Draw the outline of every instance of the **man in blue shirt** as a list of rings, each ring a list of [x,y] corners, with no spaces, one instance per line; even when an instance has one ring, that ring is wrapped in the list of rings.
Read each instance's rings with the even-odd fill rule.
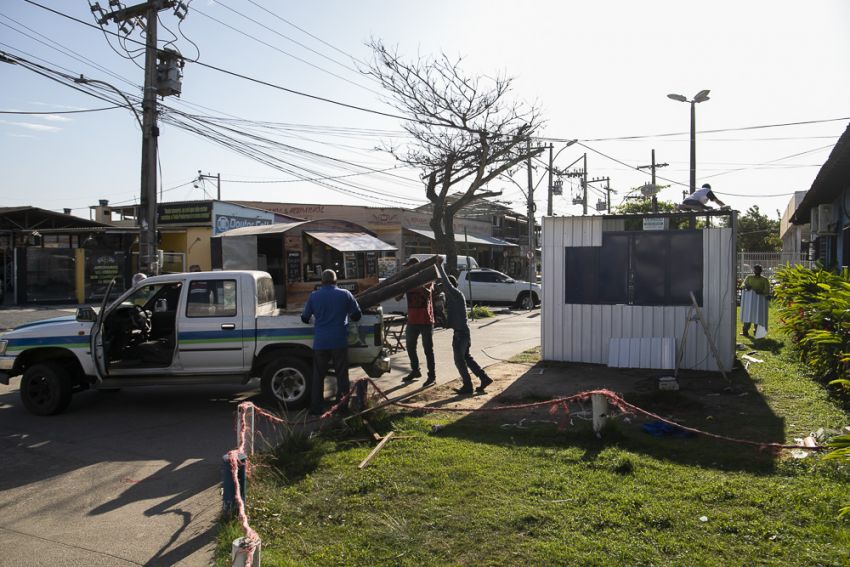
[[[350,292],[336,286],[337,277],[333,270],[327,269],[322,272],[322,286],[311,294],[300,317],[305,324],[309,324],[311,317],[315,318],[313,350],[314,368],[311,392],[310,413],[316,415],[323,414],[324,388],[324,380],[332,360],[337,383],[337,401],[346,395],[350,388],[348,372],[347,329],[348,320],[357,321],[361,319],[361,310],[356,300]]]

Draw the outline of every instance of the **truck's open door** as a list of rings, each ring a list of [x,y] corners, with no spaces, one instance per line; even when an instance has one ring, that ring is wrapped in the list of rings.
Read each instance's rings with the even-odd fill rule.
[[[106,314],[105,312],[111,292],[116,281],[114,278],[109,284],[104,294],[103,300],[91,333],[91,342],[90,347],[94,365],[97,383],[100,384],[107,373],[107,366],[103,342],[103,326]]]

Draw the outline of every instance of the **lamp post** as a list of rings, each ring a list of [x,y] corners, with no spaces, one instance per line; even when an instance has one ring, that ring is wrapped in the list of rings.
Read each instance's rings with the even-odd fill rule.
[[[692,100],[688,100],[685,96],[678,94],[668,94],[667,97],[673,100],[690,103],[690,192],[692,195],[695,191],[696,179],[695,160],[696,162],[695,137],[695,104],[709,100],[709,94],[710,90],[702,90],[695,95]]]

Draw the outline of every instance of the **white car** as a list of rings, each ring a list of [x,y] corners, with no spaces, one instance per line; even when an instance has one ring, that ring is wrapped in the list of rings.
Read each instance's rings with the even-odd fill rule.
[[[469,303],[492,304],[507,304],[529,309],[540,304],[542,289],[539,284],[514,279],[503,273],[495,270],[485,268],[462,271],[458,277],[458,287],[465,295]]]

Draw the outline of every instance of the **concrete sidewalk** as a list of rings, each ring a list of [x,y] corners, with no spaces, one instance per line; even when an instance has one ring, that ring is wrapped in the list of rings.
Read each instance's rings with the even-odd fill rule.
[[[129,388],[117,393],[84,392],[75,396],[67,413],[47,418],[29,415],[20,404],[17,377],[10,386],[0,385],[0,505],[0,549],[4,550],[0,564],[43,566],[209,565],[212,559],[220,501],[221,456],[235,445],[233,418],[236,406],[243,400],[256,398],[257,388],[231,386],[161,387]],[[472,323],[472,354],[483,367],[539,344],[540,310],[504,314]],[[451,355],[451,330],[439,330],[434,334],[438,382],[444,383],[458,378]],[[393,355],[393,371],[377,380],[381,388],[395,388],[409,369],[406,352]],[[10,310],[1,310],[0,327],[5,322]],[[34,319],[51,310],[39,310]]]

